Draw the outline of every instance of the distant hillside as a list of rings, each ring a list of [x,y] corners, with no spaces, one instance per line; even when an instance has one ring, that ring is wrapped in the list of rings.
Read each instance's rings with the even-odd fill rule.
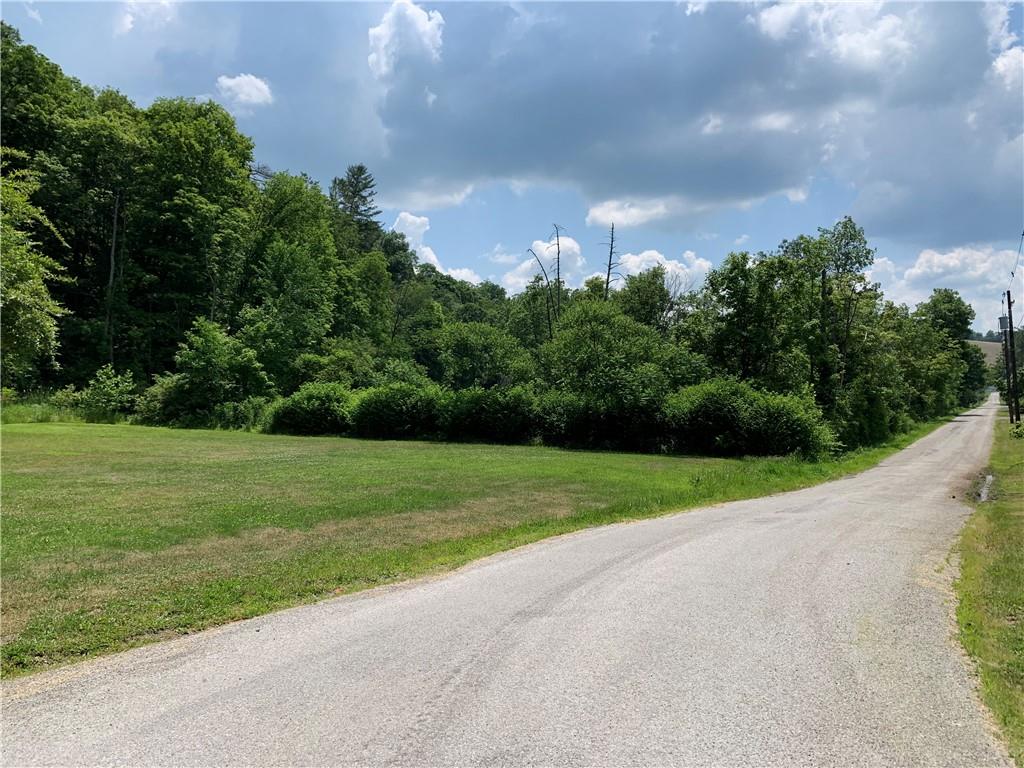
[[[998,362],[1000,353],[1001,346],[1000,342],[990,341],[969,340],[969,343],[975,345],[981,349],[985,356],[985,360],[987,364],[993,364]]]

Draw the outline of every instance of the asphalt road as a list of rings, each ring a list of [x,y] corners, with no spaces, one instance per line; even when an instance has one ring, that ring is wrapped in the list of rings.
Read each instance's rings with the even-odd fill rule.
[[[3,685],[2,765],[52,764],[269,765],[383,764],[478,765],[1010,765],[989,727],[953,633],[950,548],[970,509],[960,502],[969,479],[986,461],[994,414],[992,404],[961,417],[868,472],[812,489],[556,538],[485,560],[444,577],[322,602]]]

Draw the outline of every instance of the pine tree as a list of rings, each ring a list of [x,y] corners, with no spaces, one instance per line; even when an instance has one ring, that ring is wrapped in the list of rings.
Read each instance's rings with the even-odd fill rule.
[[[375,180],[364,164],[356,164],[348,167],[344,178],[333,178],[330,189],[330,198],[337,208],[350,216],[359,224],[370,224],[382,212],[375,204]]]

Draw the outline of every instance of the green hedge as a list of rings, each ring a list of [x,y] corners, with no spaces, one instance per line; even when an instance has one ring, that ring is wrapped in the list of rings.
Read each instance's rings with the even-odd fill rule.
[[[412,384],[394,383],[357,392],[352,413],[353,431],[361,437],[389,439],[430,438],[439,436],[443,391],[437,386],[418,387]]]
[[[742,382],[723,379],[714,379],[682,389],[668,397],[663,409],[666,434],[670,448],[679,452],[722,456],[799,454],[817,456],[832,452],[837,446],[835,437],[814,404],[796,396],[761,392]]]
[[[307,383],[291,395],[276,402],[270,407],[266,417],[266,432],[302,435],[347,434],[352,427],[353,394],[347,386],[341,383]]]
[[[522,386],[487,389],[473,387],[446,393],[441,406],[441,425],[444,438],[454,441],[475,441],[512,444],[526,442],[532,437],[534,430],[534,407],[535,399],[531,389]]]

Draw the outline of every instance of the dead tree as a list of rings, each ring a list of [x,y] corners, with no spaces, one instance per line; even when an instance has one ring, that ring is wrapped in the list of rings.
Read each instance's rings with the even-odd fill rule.
[[[607,263],[606,278],[604,292],[604,300],[607,301],[609,297],[611,276],[612,278],[613,270],[621,264],[613,260],[617,254],[615,250],[615,236],[614,223],[611,223],[610,236],[608,243],[609,249]]]
[[[560,318],[560,311],[562,288],[562,283],[560,275],[560,234],[564,228],[554,223],[554,235],[556,250],[556,259],[555,263],[556,273],[555,288],[556,286],[555,309],[555,316],[556,320]]]
[[[540,268],[545,284],[545,300],[546,316],[549,334],[549,340],[553,338],[553,328],[551,310],[550,281],[548,277],[548,273],[542,261],[532,249],[527,249],[537,262]]]

